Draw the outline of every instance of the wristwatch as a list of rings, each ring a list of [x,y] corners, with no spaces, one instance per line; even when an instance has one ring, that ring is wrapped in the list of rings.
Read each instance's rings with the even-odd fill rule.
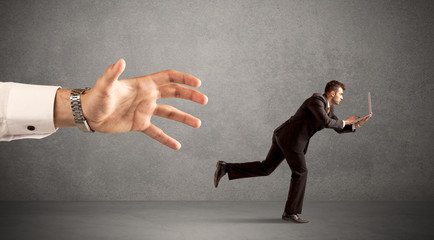
[[[70,103],[76,126],[83,132],[85,132],[90,133],[95,131],[90,128],[83,114],[81,102],[81,94],[90,89],[90,88],[85,87],[87,88],[79,89],[74,89],[71,91],[70,98]]]

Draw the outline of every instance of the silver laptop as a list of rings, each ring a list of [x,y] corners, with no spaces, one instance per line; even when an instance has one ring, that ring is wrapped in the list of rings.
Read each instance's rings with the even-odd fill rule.
[[[369,113],[365,116],[357,119],[353,122],[354,123],[352,124],[357,123],[363,119],[369,116],[372,116],[373,115],[371,101],[371,95],[369,91],[368,93],[368,101]]]

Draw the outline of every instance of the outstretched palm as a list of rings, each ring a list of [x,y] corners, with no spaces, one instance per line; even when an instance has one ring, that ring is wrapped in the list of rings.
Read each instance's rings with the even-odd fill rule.
[[[98,80],[93,88],[82,95],[83,101],[83,108],[84,114],[91,128],[99,132],[110,133],[117,133],[131,131],[139,131],[144,133],[165,145],[174,149],[180,149],[180,144],[176,140],[165,134],[162,130],[151,123],[151,117],[154,115],[167,118],[181,122],[196,128],[200,126],[200,120],[169,105],[157,104],[158,98],[181,98],[193,101],[202,104],[207,104],[207,97],[198,91],[174,83],[183,84],[194,87],[200,87],[200,80],[188,74],[172,70],[168,70],[136,78],[117,80],[125,68],[125,61],[122,59],[115,64],[109,67],[103,75]]]

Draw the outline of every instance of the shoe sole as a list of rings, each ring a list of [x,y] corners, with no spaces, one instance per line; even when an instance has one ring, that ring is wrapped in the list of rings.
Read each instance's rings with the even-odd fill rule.
[[[286,217],[282,216],[282,220],[290,222],[298,223],[302,224],[300,223],[309,223],[309,221],[307,220],[298,221],[291,218]]]
[[[218,173],[220,165],[221,162],[224,162],[222,161],[218,161],[216,165],[216,170],[214,176],[214,185],[216,189],[218,186],[219,179],[218,178]]]
[[[219,160],[216,165],[216,168],[214,176],[214,185],[216,189],[218,186],[217,176],[219,167]]]

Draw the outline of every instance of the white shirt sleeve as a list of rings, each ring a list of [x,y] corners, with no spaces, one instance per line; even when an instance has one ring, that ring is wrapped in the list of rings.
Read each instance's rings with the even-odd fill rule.
[[[54,103],[57,90],[61,87],[57,86],[46,86],[5,82],[0,82],[0,141],[9,141],[18,139],[29,138],[39,139],[50,135],[57,130],[54,125]]]
[[[353,133],[354,132],[356,128],[354,122],[352,125],[351,123],[352,129]],[[345,121],[343,121],[343,128],[345,128]]]

